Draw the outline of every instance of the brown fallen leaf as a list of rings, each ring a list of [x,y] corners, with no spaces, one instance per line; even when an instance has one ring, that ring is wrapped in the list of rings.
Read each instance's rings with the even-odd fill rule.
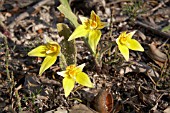
[[[166,108],[163,112],[164,113],[170,113],[170,106]]]
[[[146,40],[146,37],[144,33],[143,33],[139,30],[138,29],[137,33],[139,36],[140,37],[141,37],[143,41]]]
[[[167,55],[162,52],[158,49],[154,43],[152,43],[148,45],[149,48],[147,49],[149,50],[144,52],[157,64],[161,67],[165,64],[164,63],[168,61]]]

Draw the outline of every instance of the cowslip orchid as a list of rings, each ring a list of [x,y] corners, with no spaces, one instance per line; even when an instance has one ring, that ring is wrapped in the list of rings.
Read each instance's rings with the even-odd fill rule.
[[[116,40],[116,42],[118,45],[118,47],[121,53],[127,62],[129,59],[129,49],[136,51],[142,51],[143,53],[144,50],[140,43],[136,40],[134,39],[132,39],[132,37],[135,33],[136,31],[131,32],[129,33],[125,33],[128,31],[123,31],[125,32],[122,32]]]
[[[67,67],[65,71],[57,72],[57,74],[62,76],[64,77],[63,82],[62,80],[65,96],[66,97],[68,97],[71,91],[73,90],[75,83],[76,82],[84,86],[91,88],[93,88],[93,84],[91,83],[90,79],[86,73],[82,72],[83,68],[84,68],[85,64],[82,64],[78,66],[74,65],[71,65]]]
[[[45,58],[42,64],[41,65],[39,72],[39,75],[42,75],[42,73],[55,63],[56,59],[57,61],[57,57],[60,53],[60,47],[58,43],[47,37],[44,37],[44,44],[37,47],[32,50],[28,53],[28,57],[29,56],[44,57],[45,57]]]
[[[84,37],[87,38],[89,46],[90,46],[94,54],[95,52],[96,54],[96,48],[99,41],[102,33],[101,32],[100,30],[105,27],[105,23],[103,22],[101,22],[100,17],[97,15],[96,14],[94,11],[92,11],[90,17],[90,19],[85,17],[80,17],[80,19],[82,23],[83,24],[79,25],[71,35],[68,40],[69,41],[80,37]]]

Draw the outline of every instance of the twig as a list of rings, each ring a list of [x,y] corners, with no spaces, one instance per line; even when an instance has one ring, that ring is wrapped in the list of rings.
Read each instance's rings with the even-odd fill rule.
[[[153,28],[144,23],[141,22],[137,20],[134,22],[136,26],[137,25],[138,25],[150,31],[155,35],[165,38],[170,38],[170,35],[166,33],[162,32],[159,30]]]
[[[16,26],[16,22],[17,23],[23,19],[27,17],[36,10],[37,10],[42,6],[48,2],[52,1],[50,0],[43,0],[39,2],[32,7],[27,9],[26,11],[22,13],[17,17],[15,19],[12,23],[9,24],[9,28],[13,28],[14,26],[15,24]]]

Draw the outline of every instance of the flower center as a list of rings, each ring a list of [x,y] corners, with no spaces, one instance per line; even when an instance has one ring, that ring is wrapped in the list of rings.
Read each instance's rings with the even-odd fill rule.
[[[58,53],[59,52],[59,48],[58,45],[50,44],[48,46],[47,44],[48,51],[47,49],[46,54],[54,53]]]
[[[70,65],[72,66],[68,66],[66,69],[67,72],[70,77],[75,79],[75,76],[77,72],[76,66],[74,65]]]
[[[92,29],[92,30],[97,28],[97,22],[92,20],[90,20],[90,29]]]
[[[57,46],[53,46],[49,49],[51,49],[51,51],[57,51]]]
[[[120,38],[120,43],[125,45],[127,42],[127,38],[123,36],[121,37]]]

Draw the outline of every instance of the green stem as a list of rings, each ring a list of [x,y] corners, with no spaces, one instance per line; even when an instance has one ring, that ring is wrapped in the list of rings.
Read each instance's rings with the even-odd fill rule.
[[[93,59],[93,60],[95,63],[96,69],[98,74],[99,72],[100,74],[101,69],[101,65],[99,63],[97,59],[97,54],[93,52],[89,44],[86,39],[87,38],[83,38],[83,39],[89,50],[92,55]]]
[[[74,62],[76,66],[77,62],[77,49],[75,40],[73,40],[74,50],[75,50],[74,53],[75,51],[74,56]]]
[[[8,69],[9,65],[9,50],[7,38],[8,37],[4,36],[0,31],[0,36],[4,38],[5,46],[6,50],[5,57],[6,71],[8,80],[10,80],[11,79],[9,71],[9,67]]]
[[[10,76],[9,65],[9,48],[8,44],[7,37],[0,32],[0,37],[3,37],[4,38],[5,48],[6,49],[5,56],[5,63],[6,67],[5,65],[7,77],[8,81],[7,79],[9,87],[10,91],[9,90],[10,96],[10,101],[12,101],[13,92],[14,84],[14,76],[12,71]]]

